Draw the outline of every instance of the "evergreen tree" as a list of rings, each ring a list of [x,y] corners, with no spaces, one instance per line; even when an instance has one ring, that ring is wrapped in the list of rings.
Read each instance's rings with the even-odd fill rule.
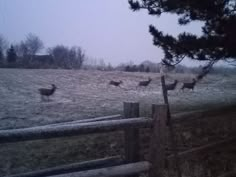
[[[11,47],[8,49],[7,54],[7,59],[8,63],[15,63],[16,61],[17,56],[14,48],[12,44]]]
[[[1,47],[0,49],[0,64],[2,64],[4,59],[4,57]]]
[[[127,72],[130,72],[131,69],[129,65],[128,64],[125,68],[126,73]]]
[[[163,49],[165,56],[163,60],[162,60],[164,64],[171,65],[175,65],[181,62],[185,58],[202,61],[208,61],[208,65],[203,68],[203,72],[199,77],[200,80],[218,60],[230,60],[236,61],[236,0],[201,0],[203,1],[195,0],[129,0],[130,8],[135,11],[142,9],[146,9],[150,15],[158,17],[165,13],[177,14],[179,18],[178,21],[179,25],[186,25],[194,21],[200,21],[204,23],[202,30],[203,34],[199,36],[190,33],[184,32],[175,37],[165,33],[152,25],[149,26],[149,30],[153,38],[153,44]]]

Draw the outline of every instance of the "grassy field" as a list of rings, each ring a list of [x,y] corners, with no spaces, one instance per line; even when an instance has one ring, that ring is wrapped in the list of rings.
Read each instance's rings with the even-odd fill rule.
[[[122,113],[123,101],[131,101],[140,102],[142,114],[146,115],[152,103],[163,103],[160,81],[160,75],[157,73],[140,73],[114,72],[90,71],[66,70],[34,70],[12,69],[0,69],[0,96],[1,100],[0,105],[0,129],[4,129],[24,127],[28,127],[47,124],[82,119],[92,117]],[[167,82],[173,82],[174,79],[179,79],[179,83],[176,90],[169,93],[169,98],[171,106],[173,112],[196,109],[208,108],[208,106],[219,106],[236,102],[236,76],[209,75],[197,84],[194,91],[187,90],[183,92],[179,90],[183,81],[191,81],[194,75],[184,74],[172,75],[167,76]],[[50,101],[42,101],[37,89],[44,87],[49,87],[53,82],[58,88],[55,94],[51,97]],[[150,76],[153,80],[147,88],[136,88],[139,81],[146,80]],[[121,80],[125,83],[119,89],[113,86],[109,86],[108,81],[113,80]]]
[[[54,123],[63,122],[100,116],[116,114],[122,114],[123,104],[124,101],[140,102],[141,106],[141,115],[148,116],[150,113],[151,103],[163,103],[160,81],[160,75],[156,73],[140,73],[89,71],[65,70],[34,70],[12,69],[0,69],[0,129],[11,129],[25,127],[29,127]],[[42,141],[35,141],[24,143],[5,144],[0,147],[0,175],[5,174],[9,174],[33,170],[73,162],[77,162],[82,160],[119,154],[122,145],[123,139],[116,134],[106,135],[103,134],[90,137],[85,136],[80,138],[76,137],[57,139]],[[181,92],[180,88],[183,82],[191,81],[194,75],[188,74],[171,74],[167,76],[167,82],[173,82],[174,79],[179,79],[179,83],[176,90],[169,93],[169,99],[172,112],[177,112],[201,109],[206,109],[210,107],[220,107],[236,103],[236,75],[209,75],[197,84],[194,91],[185,90]],[[48,87],[53,83],[59,88],[49,101],[42,101],[38,91],[39,88]],[[147,88],[136,88],[139,81],[146,80],[150,76],[153,80]],[[122,80],[124,84],[119,88],[107,85],[110,80]],[[111,144],[102,143],[105,138]],[[114,141],[114,137],[118,137],[118,140]]]

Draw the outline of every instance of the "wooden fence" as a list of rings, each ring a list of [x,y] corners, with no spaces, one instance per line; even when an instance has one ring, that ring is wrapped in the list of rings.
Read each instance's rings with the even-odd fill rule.
[[[119,176],[130,175],[133,177],[137,176],[141,173],[146,173],[151,177],[162,177],[164,172],[166,159],[171,160],[174,156],[171,154],[165,157],[165,142],[168,131],[166,122],[167,120],[168,109],[167,105],[152,105],[152,118],[139,117],[139,103],[124,103],[124,116],[118,115],[97,118],[66,123],[53,124],[31,128],[27,128],[11,130],[0,130],[0,144],[18,142],[24,141],[62,137],[78,136],[87,134],[91,134],[107,132],[120,131],[124,131],[125,147],[125,158],[123,159],[119,156],[114,156],[107,158],[93,160],[80,163],[76,163],[42,170],[8,176],[11,177],[23,177],[50,176],[54,175],[61,177],[66,174],[66,176],[71,177],[77,176],[82,177]],[[140,160],[140,128],[150,128],[149,157],[147,160]],[[216,142],[182,152],[178,152],[178,157],[184,157],[190,154],[195,153],[207,148],[213,147],[217,145],[235,140],[234,135],[233,137]],[[193,118],[202,118],[203,113],[199,113],[184,114],[177,116],[172,123],[181,122]],[[193,115],[199,115],[194,117]]]

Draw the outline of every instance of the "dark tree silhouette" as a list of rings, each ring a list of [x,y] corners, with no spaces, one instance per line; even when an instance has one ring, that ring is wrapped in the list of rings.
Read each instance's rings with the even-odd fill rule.
[[[128,65],[129,66],[125,66],[125,71],[130,72],[130,66]]]
[[[139,70],[140,72],[144,72],[145,70],[145,68],[143,64],[140,64],[139,66]]]
[[[11,47],[8,49],[7,54],[7,59],[8,63],[15,63],[16,61],[17,56],[14,48],[12,44]]]
[[[150,69],[148,65],[145,70],[145,72],[149,73],[150,71]]]
[[[186,25],[194,21],[200,21],[204,23],[202,30],[203,34],[199,36],[189,33],[184,32],[175,37],[163,32],[151,25],[149,26],[149,30],[153,38],[153,44],[161,48],[164,52],[165,56],[162,62],[167,65],[175,65],[181,62],[185,58],[202,61],[208,61],[208,65],[202,69],[203,71],[198,78],[199,79],[203,78],[209,71],[213,64],[220,60],[228,61],[226,60],[236,61],[236,0],[205,0],[201,1],[197,0],[129,0],[129,3],[132,10],[136,11],[142,9],[146,9],[150,15],[159,16],[164,13],[169,13],[178,15],[179,17],[178,21],[179,25]]]
[[[4,58],[4,54],[6,48],[7,50],[7,42],[5,38],[0,34],[0,63],[3,63]]]
[[[75,68],[80,69],[82,66],[84,62],[86,57],[85,53],[81,47],[79,47],[75,46],[70,48],[66,46],[62,45],[57,45],[53,47],[48,49],[48,53],[53,57],[55,63],[58,67],[65,68]]]
[[[2,64],[4,59],[4,56],[2,51],[0,47],[0,64]]]

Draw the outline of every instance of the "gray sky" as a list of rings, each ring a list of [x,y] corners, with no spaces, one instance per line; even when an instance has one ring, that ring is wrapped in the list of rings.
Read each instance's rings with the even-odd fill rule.
[[[51,47],[57,44],[63,44],[69,46],[77,45],[82,47],[86,52],[88,56],[99,59],[103,58],[106,63],[110,63],[114,65],[131,61],[138,64],[142,61],[147,60],[158,62],[162,57],[162,51],[156,47],[152,45],[152,38],[148,30],[148,25],[153,24],[160,29],[168,33],[176,35],[183,31],[187,31],[199,34],[201,33],[200,23],[195,23],[191,25],[182,27],[177,25],[177,17],[170,15],[166,15],[159,18],[148,15],[146,11],[133,12],[129,9],[128,0],[0,0],[0,33],[11,43],[15,43],[23,40],[28,33],[32,33],[37,35],[43,40],[45,47]]]

